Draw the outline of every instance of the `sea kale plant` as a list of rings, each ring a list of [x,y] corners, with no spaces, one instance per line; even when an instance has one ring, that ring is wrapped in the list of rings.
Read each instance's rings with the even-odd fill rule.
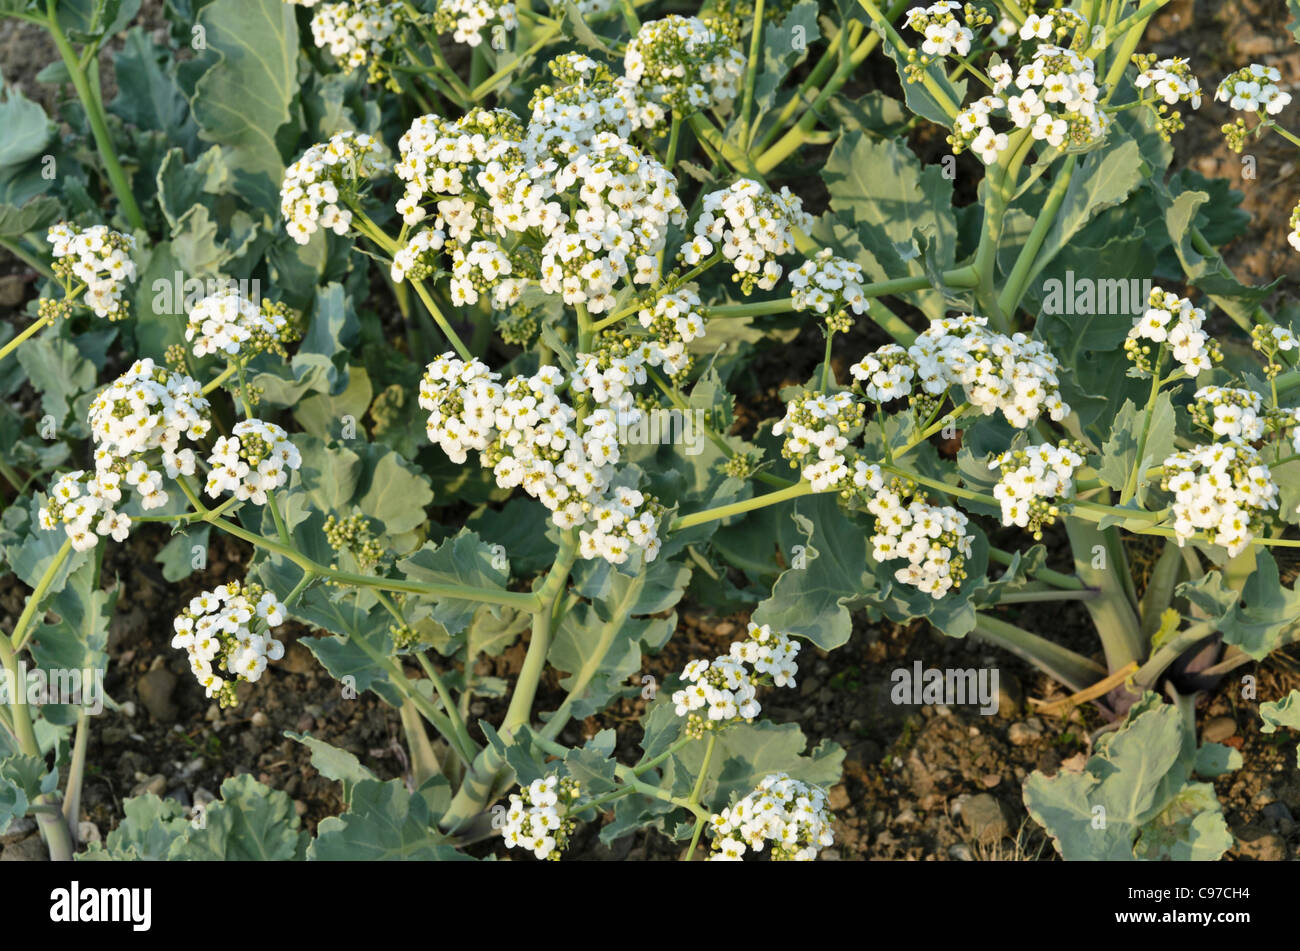
[[[140,0],[0,0],[0,13],[48,31],[61,57],[34,78],[61,93],[55,118],[13,87],[0,100],[0,243],[40,276],[26,315],[0,329],[3,569],[32,591],[0,646],[7,683],[42,681],[44,705],[9,692],[0,713],[0,831],[30,813],[54,858],[560,858],[584,824],[608,843],[650,828],[679,841],[683,858],[811,860],[835,841],[828,789],[839,781],[844,750],[766,712],[796,686],[813,650],[834,652],[873,623],[921,620],[951,638],[978,638],[1036,667],[1062,688],[1045,715],[1088,705],[1103,722],[1083,771],[1028,776],[1024,804],[1066,859],[1218,858],[1233,844],[1210,778],[1242,765],[1239,751],[1196,739],[1194,696],[1300,638],[1300,591],[1282,585],[1281,553],[1300,546],[1300,309],[1276,289],[1234,278],[1217,249],[1250,230],[1229,183],[1174,166],[1171,142],[1206,95],[1243,116],[1224,130],[1235,149],[1270,131],[1295,141],[1276,69],[1248,63],[1216,85],[1199,62],[1150,54],[1145,31],[1165,1],[878,3],[874,0],[708,0],[698,9],[642,0],[166,0],[164,28],[135,26]],[[250,555],[160,623],[194,675],[182,688],[224,707],[257,703],[247,686],[275,673],[290,621],[347,699],[369,692],[400,711],[412,781],[381,781],[352,754],[300,733],[317,769],[341,783],[346,810],[306,834],[287,795],[237,776],[200,815],[146,794],[100,844],[77,841],[91,716],[86,697],[53,693],[69,672],[103,671],[115,602],[112,548],[150,543],[170,583],[205,568],[208,545],[224,534]],[[673,639],[685,603],[744,621],[722,653],[674,644],[685,665],[660,688],[644,665]],[[1095,650],[1017,625],[1017,604],[1079,601],[1095,628]],[[824,356],[806,381],[770,394],[771,354],[808,343]],[[1241,689],[1271,730],[1296,726],[1299,697],[1257,697],[1250,677]],[[523,664],[502,678],[490,661],[518,643]],[[106,97],[99,63],[111,57],[117,94]]]

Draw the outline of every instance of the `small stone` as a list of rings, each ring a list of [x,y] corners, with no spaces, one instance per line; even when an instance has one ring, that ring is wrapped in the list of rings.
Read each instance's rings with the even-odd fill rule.
[[[220,706],[217,704],[211,704],[205,712],[204,717],[205,721],[209,723],[218,723],[221,719],[222,715]]]
[[[839,783],[831,788],[829,795],[829,806],[834,811],[842,810],[846,808],[850,805],[850,799],[846,787],[844,783]]]
[[[1293,822],[1293,817],[1287,806],[1281,802],[1274,802],[1265,806],[1262,810],[1262,816],[1278,824],[1285,823],[1289,824]]]
[[[1006,670],[999,670],[998,685],[998,705],[997,716],[1004,718],[1014,718],[1019,714],[1023,696],[1022,689],[1017,678]]]
[[[280,669],[291,674],[306,674],[316,667],[315,657],[308,648],[299,641],[295,641],[286,647],[285,656],[276,664]]]
[[[294,800],[293,802],[295,811],[298,816],[304,816],[308,810],[307,804],[301,800]]]
[[[0,846],[6,846],[19,842],[38,830],[35,818],[24,816],[12,821],[7,832],[0,836]]]
[[[1084,771],[1089,758],[1086,753],[1080,751],[1072,756],[1061,761],[1060,764],[1060,769],[1068,773],[1077,774],[1082,774]]]
[[[0,862],[7,861],[48,861],[48,854],[45,846],[39,834],[33,834],[19,841],[5,846],[0,855]]]
[[[1026,746],[1036,742],[1042,738],[1043,734],[1042,723],[1035,718],[1030,718],[1029,720],[1013,723],[1008,732],[1008,739],[1014,746]]]
[[[1232,717],[1224,716],[1217,716],[1208,720],[1203,728],[1202,735],[1204,742],[1214,742],[1221,743],[1235,734],[1238,726]]]
[[[952,712],[951,708],[944,704],[939,704],[935,706],[935,710],[938,715],[942,717],[948,717],[952,716]]]
[[[250,720],[252,727],[257,728],[263,728],[270,725],[269,718],[262,710],[254,712]]]
[[[987,793],[982,793],[971,797],[964,805],[960,816],[966,826],[979,842],[991,844],[1010,834],[1010,826],[1001,802],[995,797]]]
[[[1265,830],[1258,826],[1251,825],[1241,828],[1236,834],[1237,842],[1235,853],[1244,858],[1263,862],[1287,860],[1287,851],[1285,840],[1279,835]]]
[[[203,806],[215,801],[216,797],[204,787],[198,787],[193,794],[193,799],[195,806]]]
[[[170,697],[178,679],[170,671],[163,667],[151,670],[141,677],[137,685],[137,694],[142,704],[157,721],[167,723],[176,719],[177,709]]]
[[[997,774],[986,774],[981,777],[981,784],[987,789],[992,789],[999,785],[1001,781],[1001,777]]]
[[[94,822],[88,821],[83,821],[78,823],[77,838],[82,843],[97,843],[101,841],[101,834],[99,828]]]
[[[25,295],[25,282],[21,275],[12,274],[0,277],[0,306],[7,307],[16,307],[21,304]]]
[[[839,861],[843,859],[839,850],[835,848],[827,848],[820,851],[818,857],[824,861]]]
[[[903,810],[895,816],[893,821],[895,825],[909,826],[917,823],[917,818],[914,812],[909,808]]]
[[[948,854],[951,859],[955,861],[973,861],[973,856],[969,848],[963,844],[957,844],[949,847]]]
[[[119,705],[119,711],[124,717],[133,718],[138,711],[134,702],[129,700]]]
[[[197,757],[190,761],[183,766],[180,771],[180,778],[187,779],[193,776],[202,770],[206,765],[205,760],[201,757]]]
[[[152,794],[156,796],[162,797],[167,787],[167,781],[165,776],[161,774],[155,774],[136,784],[130,795],[133,797],[148,794]]]

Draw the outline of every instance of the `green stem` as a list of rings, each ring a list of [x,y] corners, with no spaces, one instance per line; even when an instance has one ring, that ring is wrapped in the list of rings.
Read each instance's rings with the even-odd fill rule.
[[[1038,213],[1035,223],[1020,252],[998,300],[999,309],[1009,321],[1013,318],[1030,277],[1047,262],[1037,262],[1037,256],[1051,227],[1056,223],[1056,217],[1073,174],[1078,156],[1072,154],[1068,156],[1044,203],[1042,210]]]
[[[0,639],[6,640],[5,647],[10,648],[15,652],[22,650],[30,635],[30,629],[38,615],[42,604],[50,588],[72,551],[71,539],[65,539],[42,575],[27,602],[15,626],[11,639],[6,639],[0,632]]]
[[[722,519],[808,495],[813,494],[811,483],[801,481],[788,488],[726,505],[686,515],[675,519],[671,526],[671,531],[677,531],[714,520]]]
[[[1121,494],[1120,503],[1121,507],[1127,505],[1137,492],[1139,477],[1143,470],[1144,456],[1154,410],[1159,394],[1162,380],[1160,373],[1165,344],[1161,343],[1157,351],[1152,372],[1152,381],[1148,399],[1145,405],[1142,427],[1139,435],[1136,457]]]
[[[538,603],[535,595],[497,589],[427,582],[356,574],[337,570],[318,563],[293,549],[254,533],[210,513],[202,520],[233,536],[239,538],[257,547],[286,558],[306,571],[350,585],[379,590],[423,594],[436,598],[453,598],[491,604],[499,604],[521,610],[532,611]]]
[[[0,347],[0,361],[25,341],[43,328],[52,324],[51,320],[47,318],[42,318],[37,320]]]
[[[978,612],[972,633],[977,637],[1006,650],[1043,671],[1075,692],[1079,692],[1107,675],[1107,671],[1098,664],[1045,638],[1003,620]]]
[[[752,144],[753,132],[751,121],[756,80],[762,48],[765,0],[755,0],[752,18],[751,41],[743,89],[742,100],[738,126],[739,134],[743,137],[746,149]]]
[[[58,21],[56,0],[47,0],[47,14],[46,25],[63,61],[75,90],[86,113],[96,145],[112,188],[132,228],[138,231],[144,230],[144,219],[136,202],[128,179],[117,157],[117,152],[108,130],[102,106],[89,84],[75,52]]]
[[[571,530],[564,535],[554,564],[536,597],[537,606],[533,613],[532,629],[528,648],[501,729],[501,733],[510,733],[530,721],[537,688],[544,670],[551,639],[552,613],[558,598],[562,595],[577,554],[577,531]]]
[[[688,801],[691,806],[698,806],[702,789],[716,744],[717,732],[710,734],[701,767]],[[706,818],[703,812],[698,812],[691,842],[683,860],[689,862],[693,857],[694,852],[700,838]]]

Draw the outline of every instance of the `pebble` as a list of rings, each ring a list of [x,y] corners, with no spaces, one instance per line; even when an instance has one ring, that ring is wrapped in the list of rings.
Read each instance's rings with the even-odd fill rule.
[[[299,816],[305,815],[308,810],[307,804],[301,800],[294,800],[293,803],[296,814]]]
[[[138,711],[134,702],[128,700],[119,705],[119,711],[124,717],[133,718]]]
[[[998,701],[997,716],[1008,719],[1016,717],[1019,713],[1023,697],[1022,689],[1017,678],[1006,670],[999,670]]]
[[[33,834],[24,839],[5,846],[0,855],[0,862],[9,861],[48,861],[48,854],[44,844],[39,834]]]
[[[1293,817],[1287,806],[1281,802],[1274,802],[1265,806],[1262,811],[1262,815],[1266,818],[1279,825],[1285,824],[1289,826],[1294,822]]]
[[[269,719],[263,711],[259,710],[254,712],[250,720],[252,727],[257,728],[263,728],[270,725]]]
[[[830,788],[829,799],[829,805],[832,811],[838,811],[847,808],[850,803],[850,798],[844,783],[840,783]]]
[[[219,704],[211,704],[205,712],[204,717],[205,721],[211,723],[217,723],[221,720],[222,714]]]
[[[21,841],[37,830],[37,824],[35,818],[24,816],[12,821],[7,832],[0,836],[0,846],[6,846]]]
[[[287,647],[284,658],[277,664],[283,671],[292,674],[305,674],[311,671],[316,665],[314,656],[308,648],[299,641],[295,641]]]
[[[21,304],[25,295],[25,281],[21,275],[11,274],[0,277],[0,306],[9,307],[16,307]]]
[[[997,774],[986,774],[981,777],[981,783],[985,788],[990,789],[994,788],[1000,784],[1002,778]]]
[[[1001,802],[989,793],[981,793],[971,797],[963,806],[961,816],[965,825],[979,841],[989,843],[995,842],[1010,834],[1010,827]]]
[[[1040,740],[1043,735],[1043,729],[1041,721],[1036,718],[1030,718],[1027,720],[1013,723],[1008,732],[1008,739],[1014,746],[1025,746]]]
[[[826,848],[821,851],[818,857],[824,861],[840,861],[842,857],[840,851],[835,848]]]
[[[204,787],[198,787],[193,794],[193,801],[196,806],[202,806],[215,801],[216,797]]]
[[[1257,826],[1246,826],[1237,831],[1237,840],[1236,853],[1242,857],[1262,862],[1275,861],[1283,861],[1288,857],[1285,841],[1280,835],[1266,831]]]
[[[137,694],[142,704],[157,721],[167,723],[176,719],[177,709],[170,696],[176,685],[177,677],[164,667],[151,670],[142,676],[137,684]]]
[[[98,826],[94,822],[88,821],[82,821],[78,823],[77,837],[80,842],[85,843],[99,843],[102,839]]]
[[[969,848],[962,844],[957,844],[949,847],[948,854],[951,859],[957,861],[973,861],[973,856]]]
[[[1202,737],[1204,742],[1221,742],[1233,736],[1237,730],[1237,725],[1233,717],[1223,716],[1219,716],[1209,719],[1203,728]]]
[[[162,797],[166,789],[167,781],[165,776],[161,774],[154,774],[139,782],[133,789],[130,795],[133,797],[151,793],[156,796]]]

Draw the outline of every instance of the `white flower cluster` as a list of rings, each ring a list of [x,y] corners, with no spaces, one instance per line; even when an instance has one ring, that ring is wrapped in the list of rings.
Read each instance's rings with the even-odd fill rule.
[[[1087,26],[1087,19],[1075,10],[1066,8],[1042,14],[1029,14],[1017,33],[1022,41],[1047,40],[1054,37],[1064,39],[1065,35],[1078,28]]]
[[[1009,139],[1005,133],[997,132],[989,122],[994,114],[1005,115],[1017,129],[1030,129],[1033,137],[1053,147],[1080,146],[1095,141],[1105,134],[1110,122],[1109,115],[1097,108],[1099,93],[1093,60],[1069,49],[1044,44],[1035,50],[1032,61],[1021,66],[1014,76],[1009,63],[992,69],[994,83],[993,93],[975,101],[957,116],[949,141],[957,151],[968,148],[974,151],[985,164],[993,164],[1007,147]]]
[[[284,656],[284,644],[270,635],[270,630],[285,622],[285,607],[273,593],[256,584],[242,584],[231,582],[199,595],[191,600],[188,607],[174,619],[173,647],[187,651],[192,673],[205,689],[207,698],[217,697],[222,706],[232,706],[235,701],[235,685],[240,680],[257,682],[269,663]],[[219,676],[222,670],[235,678],[228,681]]]
[[[477,107],[458,119],[448,120],[431,114],[417,117],[399,140],[399,160],[395,167],[396,175],[406,183],[403,197],[395,204],[406,225],[414,225],[424,220],[428,213],[421,203],[433,196],[459,196],[482,175],[490,183],[503,175],[503,163],[514,165],[520,160],[509,155],[518,149],[523,130],[518,118],[506,110],[489,110]],[[438,212],[445,219],[458,225],[450,233],[459,240],[467,240],[474,221],[472,202],[444,200],[437,203]]]
[[[800,473],[801,478],[811,483],[814,492],[819,492],[846,487],[850,482],[859,488],[865,487],[870,477],[870,468],[860,460],[856,461],[854,470],[848,467],[845,452],[849,444],[848,434],[862,426],[864,418],[864,407],[849,391],[842,391],[832,394],[808,393],[789,401],[784,417],[773,426],[772,435],[785,436],[782,453]]]
[[[396,14],[402,10],[401,4],[378,0],[351,0],[343,3],[326,3],[313,14],[310,24],[315,45],[326,50],[350,72],[384,53],[385,44],[398,29]]]
[[[577,412],[556,394],[565,379],[558,369],[546,365],[531,377],[519,376],[500,385],[500,376],[475,359],[467,364],[449,352],[429,365],[421,384],[419,404],[430,413],[427,429],[430,440],[441,447],[454,462],[464,462],[470,449],[480,452],[482,465],[491,468],[501,488],[521,487],[548,508],[557,527],[579,529],[580,553],[584,558],[602,557],[616,565],[626,562],[634,550],[640,549],[648,562],[656,557],[661,545],[656,530],[663,506],[633,488],[612,485],[620,457],[615,411],[605,407],[589,413],[580,436],[575,427]]]
[[[911,8],[907,11],[906,26],[925,36],[920,49],[927,56],[947,56],[954,53],[959,56],[967,56],[970,52],[975,33],[957,18],[956,14],[963,6],[955,0],[941,0],[928,6]]]
[[[196,380],[154,365],[151,359],[140,360],[96,395],[89,406],[88,421],[95,444],[96,475],[89,493],[112,503],[119,501],[122,483],[134,489],[144,510],[162,507],[169,499],[163,487],[163,474],[155,469],[145,455],[161,449],[161,462],[168,478],[194,474],[197,460],[193,448],[179,448],[182,437],[194,443],[204,438],[212,426],[206,415],[210,405]],[[127,530],[131,524],[114,515],[112,525],[118,532]],[[106,505],[100,515],[108,515],[111,509]]]
[[[1045,412],[1054,421],[1061,421],[1070,411],[1059,395],[1059,362],[1043,344],[1018,333],[1010,337],[987,330],[987,318],[961,315],[935,320],[905,351],[896,345],[882,347],[850,368],[854,380],[865,381],[867,397],[881,401],[908,396],[917,399],[938,400],[951,386],[962,386],[967,400],[987,416],[1000,410],[1015,428],[1025,428]]]
[[[1268,467],[1253,448],[1242,444],[1214,444],[1172,454],[1164,460],[1163,488],[1173,493],[1174,532],[1180,547],[1198,531],[1203,531],[1212,543],[1223,546],[1232,557],[1245,550],[1264,524],[1266,511],[1278,508],[1279,490]]]
[[[577,821],[567,816],[567,808],[580,797],[580,785],[577,781],[552,774],[521,787],[521,794],[511,794],[501,830],[506,845],[511,848],[524,848],[532,851],[538,860],[559,860]]]
[[[1136,319],[1125,342],[1126,354],[1143,372],[1151,373],[1157,369],[1158,360],[1150,355],[1150,347],[1141,343],[1145,339],[1159,345],[1156,357],[1166,349],[1171,351],[1174,359],[1192,378],[1211,367],[1223,357],[1218,345],[1203,328],[1206,312],[1194,306],[1190,301],[1156,287],[1150,292],[1147,309],[1142,316]]]
[[[510,191],[488,192],[495,201],[516,205],[527,191],[535,193],[537,202],[552,196],[577,206],[572,215],[559,215],[549,229],[544,222],[540,228],[547,239],[541,250],[540,285],[547,293],[560,294],[567,305],[584,304],[592,314],[604,313],[614,305],[614,290],[620,279],[648,285],[654,278],[655,256],[664,247],[670,225],[683,225],[686,215],[678,197],[675,177],[656,160],[611,133],[597,135],[590,148],[561,168],[551,170],[549,160],[517,177]]]
[[[607,131],[627,140],[639,128],[652,129],[664,120],[666,113],[661,105],[641,95],[637,83],[624,76],[614,76],[610,70],[584,54],[568,53],[554,59],[547,65],[557,81],[555,85],[544,85],[535,90],[530,105],[531,120],[527,132],[527,143],[532,155],[551,154],[558,158],[570,158],[589,145],[596,135]]]
[[[510,277],[513,271],[512,258],[497,244],[490,241],[475,241],[466,249],[457,246],[452,253],[451,301],[455,307],[477,304],[481,292],[491,291],[494,307],[504,310],[519,299],[525,287],[525,280]]]
[[[846,318],[848,310],[860,316],[868,307],[868,301],[864,294],[862,285],[863,271],[860,265],[834,255],[831,249],[824,249],[790,274],[789,280],[793,288],[792,301],[795,310],[800,311],[810,309],[817,313],[831,318],[832,328],[838,332],[847,332],[852,323],[838,318]]]
[[[56,275],[74,277],[86,285],[85,302],[98,317],[116,321],[127,316],[128,302],[122,298],[125,284],[136,277],[136,265],[129,254],[136,244],[132,236],[112,231],[102,224],[83,229],[71,222],[61,222],[50,227],[47,233],[47,241],[51,244]]]
[[[62,526],[75,551],[86,551],[95,547],[99,536],[111,536],[116,542],[127,539],[132,522],[127,514],[115,512],[114,506],[121,501],[121,474],[111,471],[98,472],[88,475],[83,469],[62,475],[51,488],[46,504],[38,510],[38,522],[43,530],[50,531]],[[144,490],[155,496],[158,491],[151,480]]]
[[[298,469],[301,464],[301,454],[281,426],[256,419],[245,419],[233,426],[231,437],[219,437],[207,461],[210,468],[206,485],[206,493],[214,498],[225,492],[232,492],[237,499],[263,505],[267,500],[267,492],[276,490],[288,482],[289,471]]]
[[[913,586],[937,600],[959,586],[965,575],[965,559],[971,557],[973,537],[966,533],[967,515],[952,507],[930,505],[922,498],[914,498],[906,506],[894,488],[882,488],[867,502],[867,509],[876,517],[876,534],[872,535],[873,557],[879,564],[902,558],[909,564],[895,571],[896,582]]]
[[[794,229],[810,230],[813,218],[803,210],[802,201],[783,185],[779,193],[771,192],[754,180],[741,179],[728,188],[706,194],[702,202],[702,213],[694,225],[694,239],[684,245],[681,252],[687,264],[693,265],[712,255],[719,244],[722,255],[731,263],[746,295],[756,286],[767,291],[775,287],[783,272],[776,259],[795,250]]]
[[[1278,87],[1282,75],[1277,68],[1258,64],[1251,64],[1225,77],[1216,90],[1215,100],[1229,103],[1230,109],[1252,113],[1265,113],[1276,116],[1290,103],[1292,96]]]
[[[482,43],[485,30],[494,36],[499,32],[513,31],[517,26],[516,5],[511,2],[492,2],[488,0],[438,0],[434,21],[435,30],[440,34],[451,33],[455,42],[475,48]]]
[[[1187,60],[1183,58],[1166,58],[1158,61],[1140,71],[1134,81],[1135,87],[1140,90],[1152,88],[1155,95],[1167,105],[1173,105],[1181,101],[1189,101],[1194,109],[1199,108],[1201,101],[1201,91],[1199,80],[1191,71]]]
[[[265,301],[261,306],[244,297],[235,289],[226,289],[197,301],[189,311],[185,339],[193,343],[193,352],[196,357],[219,353],[231,356],[242,354],[246,357],[269,350],[283,352],[283,344],[296,338],[297,334],[289,319],[286,308]]]
[[[798,667],[795,659],[802,646],[784,633],[772,631],[769,625],[760,626],[750,622],[746,639],[732,642],[727,655],[716,657],[713,661],[699,660],[688,662],[681,677],[688,684],[672,694],[676,715],[688,718],[687,733],[701,736],[705,731],[719,729],[734,722],[751,721],[762,711],[756,696],[757,687],[767,676],[776,687],[794,687]]]
[[[657,20],[645,22],[628,45],[623,59],[626,79],[638,85],[642,94],[684,116],[697,110],[725,106],[735,99],[746,68],[746,59],[736,47],[733,39],[699,18],[673,15]]]
[[[352,213],[341,205],[342,196],[360,180],[385,169],[380,145],[371,135],[343,132],[332,137],[328,143],[314,145],[286,169],[280,193],[281,211],[289,235],[297,244],[306,244],[321,227],[344,235],[351,224]]]
[[[821,850],[834,844],[827,794],[823,789],[792,778],[783,772],[765,776],[756,790],[712,818],[709,825],[714,861],[740,861],[748,850],[759,854],[770,845],[771,860],[812,861]]]
[[[670,225],[683,225],[686,213],[678,198],[675,177],[657,161],[612,132],[598,132],[583,146],[562,136],[536,135],[536,121],[525,131],[517,118],[508,113],[476,110],[454,123],[428,115],[417,120],[402,138],[398,174],[408,185],[397,207],[407,225],[419,223],[429,213],[422,203],[431,196],[452,196],[436,200],[435,237],[401,258],[400,269],[406,272],[425,250],[438,248],[445,239],[468,244],[476,227],[489,227],[513,245],[517,235],[534,229],[544,240],[533,258],[493,253],[484,260],[495,273],[510,275],[505,298],[510,299],[531,280],[571,305],[584,304],[593,315],[610,309],[620,280],[649,285],[657,274],[656,255],[663,249]],[[553,148],[559,141],[569,142],[564,159],[536,146],[539,140]],[[468,191],[482,198],[477,202],[463,195]]]
[[[1224,438],[1233,443],[1251,443],[1264,438],[1266,434],[1266,419],[1261,414],[1263,403],[1261,396],[1252,390],[1214,386],[1204,386],[1195,392],[1191,413],[1194,420],[1217,437]]]
[[[691,360],[686,348],[690,342],[705,335],[707,325],[700,299],[693,285],[687,285],[658,296],[652,304],[638,310],[638,322],[651,333],[655,342],[646,354],[646,362],[654,366],[662,365],[672,376],[681,373],[689,367]]]
[[[1083,456],[1070,444],[1057,445],[1040,444],[1021,450],[1008,450],[989,462],[990,470],[1002,470],[992,495],[1001,503],[1003,525],[1032,529],[1036,537],[1041,537],[1041,527],[1055,518],[1057,511],[1044,500],[1069,496],[1073,490],[1073,474],[1084,462]]]

